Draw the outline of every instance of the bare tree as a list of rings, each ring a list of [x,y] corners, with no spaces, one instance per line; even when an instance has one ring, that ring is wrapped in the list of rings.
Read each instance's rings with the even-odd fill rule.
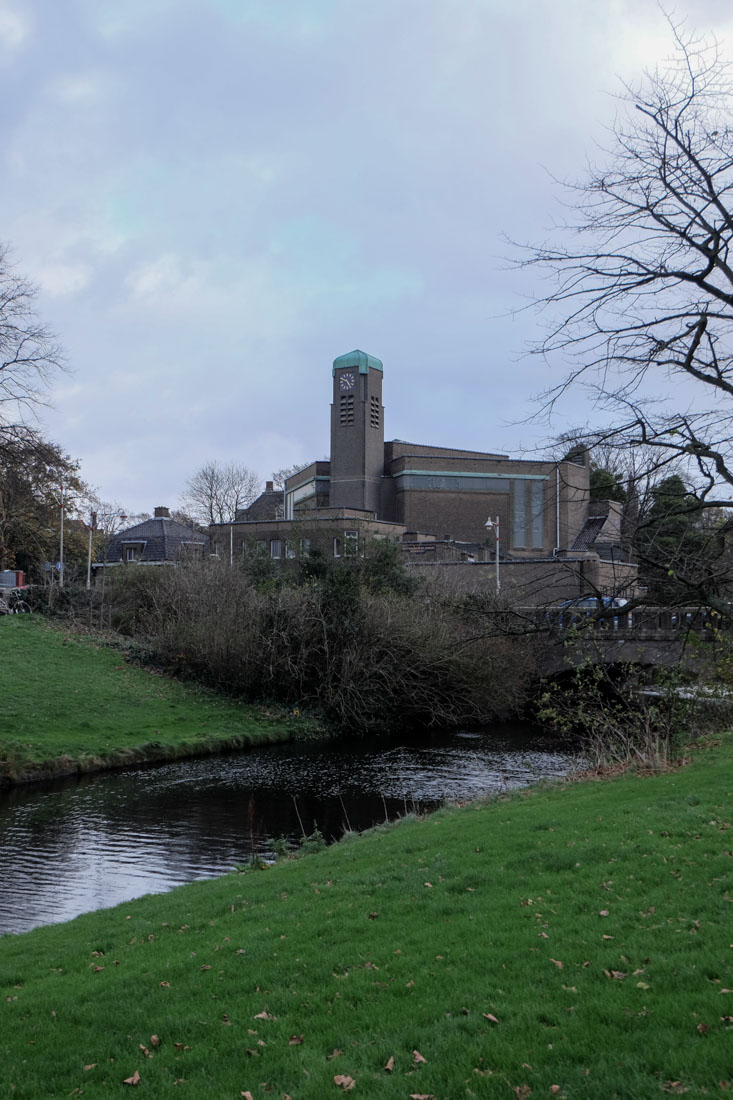
[[[8,246],[0,243],[0,428],[21,418],[33,407],[42,402],[52,374],[63,366],[62,352],[52,332],[38,320],[35,310],[37,289],[26,279],[18,273],[11,259]]]
[[[704,510],[733,507],[733,85],[716,43],[696,37],[668,20],[674,40],[674,55],[665,68],[646,73],[638,88],[626,86],[604,166],[590,168],[587,177],[569,186],[575,218],[561,227],[557,240],[531,249],[522,262],[546,270],[555,287],[539,304],[560,316],[536,351],[547,357],[571,359],[571,369],[562,383],[544,396],[550,407],[575,383],[589,386],[606,422],[601,430],[582,432],[586,444],[626,449],[644,447],[654,479],[683,471],[701,517]]]
[[[181,499],[182,508],[193,519],[203,524],[232,522],[236,518],[237,512],[246,507],[260,493],[262,483],[259,475],[242,465],[232,462],[221,464],[215,460],[204,464],[189,479]]]
[[[288,478],[306,468],[315,460],[298,463],[273,471],[273,483],[275,488],[279,489],[283,489]]]

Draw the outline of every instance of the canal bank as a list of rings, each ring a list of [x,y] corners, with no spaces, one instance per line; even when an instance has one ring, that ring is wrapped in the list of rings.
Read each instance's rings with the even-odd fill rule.
[[[719,1094],[730,1087],[729,841],[733,745],[728,735],[711,746],[694,748],[691,764],[657,775],[531,789],[374,830],[302,859],[145,898],[25,935],[0,938],[1,1086],[17,1098],[124,1095],[132,1083],[158,1097],[287,1096],[297,1100],[350,1092],[383,1100],[417,1095],[449,1100],[457,1096],[658,1097],[662,1091]]]
[[[218,876],[255,859],[272,859],[283,844],[296,849],[305,834],[323,837],[326,844],[411,812],[427,813],[446,802],[463,802],[495,795],[546,779],[563,778],[584,764],[577,751],[541,736],[535,728],[515,724],[492,727],[489,731],[422,731],[418,734],[378,738],[348,737],[254,746],[243,752],[126,769],[17,787],[0,795],[0,932],[22,932],[41,924],[57,922],[151,892],[161,892],[190,881]]]
[[[279,708],[242,704],[192,684],[185,684],[126,661],[120,649],[101,646],[91,637],[51,623],[37,616],[0,616],[0,788],[58,776],[88,773],[143,762],[158,762],[225,752],[254,745],[287,741],[320,733],[316,723]]]

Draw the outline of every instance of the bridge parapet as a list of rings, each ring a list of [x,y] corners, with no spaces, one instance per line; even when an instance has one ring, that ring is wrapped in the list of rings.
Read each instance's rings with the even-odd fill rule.
[[[564,608],[534,609],[532,617],[537,629],[549,628],[550,634],[561,639],[572,631],[588,630],[594,633],[606,633],[621,637],[632,637],[642,640],[673,640],[694,631],[702,638],[712,638],[720,621],[715,612],[697,608],[672,608],[645,606],[638,606],[628,611],[624,608],[606,608],[599,612],[589,608],[568,607]]]

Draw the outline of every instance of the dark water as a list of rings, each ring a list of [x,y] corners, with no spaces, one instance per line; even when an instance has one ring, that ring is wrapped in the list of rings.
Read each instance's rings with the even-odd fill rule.
[[[294,841],[317,826],[328,840],[339,838],[347,826],[357,831],[416,808],[429,811],[447,800],[464,800],[528,784],[542,777],[562,776],[578,765],[577,755],[548,741],[527,727],[499,726],[488,732],[429,732],[410,739],[346,739],[277,746],[237,754],[120,771],[15,789],[0,796],[0,932],[20,932],[193,880],[216,876],[247,860],[254,847],[265,856],[273,839],[282,836]]]

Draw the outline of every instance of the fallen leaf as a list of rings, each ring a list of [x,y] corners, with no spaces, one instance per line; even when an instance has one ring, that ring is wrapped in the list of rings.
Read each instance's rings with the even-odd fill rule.
[[[384,1070],[391,1073],[393,1071],[395,1060],[391,1055],[384,1067]]]
[[[697,1024],[697,1031],[702,1035],[706,1034],[709,1030],[709,1026],[704,1023]]]
[[[125,1078],[123,1082],[127,1085],[133,1086],[137,1086],[140,1082],[141,1078],[138,1071],[136,1069],[134,1073],[131,1077]]]
[[[562,969],[564,968],[564,964],[560,961],[553,958],[549,959],[558,969]]]
[[[327,1060],[332,1060],[342,1055],[344,1050],[335,1047],[331,1054],[327,1055]]]
[[[409,1100],[436,1100],[435,1094],[416,1094],[412,1093],[414,1094],[409,1094]]]
[[[170,982],[166,981],[163,981],[159,983],[159,984],[161,988],[170,988],[171,986]]]
[[[245,1099],[243,1100],[254,1100],[253,1096],[252,1096],[251,1092],[247,1091],[241,1091],[239,1095]]]
[[[84,1071],[89,1071],[97,1066],[97,1063],[93,1063],[82,1066]]]
[[[612,940],[614,937],[610,935],[606,934],[602,934],[602,939],[607,940]]]
[[[432,888],[432,883],[428,882],[426,882],[425,881],[424,886],[428,888]]]
[[[303,1044],[304,1040],[304,1036],[302,1035],[292,1035],[289,1040],[289,1044],[290,1046]]]
[[[531,1088],[528,1085],[524,1084],[523,1085],[514,1087],[514,1092],[517,1097],[521,1099],[530,1096],[532,1092]]]
[[[542,931],[538,933],[538,936],[542,938],[549,939],[548,934],[543,931]]]
[[[643,990],[647,990],[650,988],[648,983],[640,981],[641,982],[638,982],[636,987],[641,989]]]
[[[554,1084],[550,1086],[549,1091],[552,1094],[556,1094],[560,1092],[561,1088],[558,1084]]]
[[[276,1017],[268,1012],[266,1007],[259,1013],[254,1016],[255,1019],[272,1020],[276,1020]]]
[[[154,1047],[158,1047],[160,1044],[160,1039],[158,1035],[154,1034],[150,1038],[151,1045]]]
[[[339,1074],[334,1076],[333,1080],[336,1085],[345,1091],[349,1091],[355,1087],[356,1082],[351,1076]]]
[[[139,1048],[144,1055],[148,1058],[152,1058],[152,1055],[148,1048],[143,1044],[139,1044]]]
[[[607,910],[603,910],[599,912],[599,916],[604,917],[608,917],[609,915],[609,911]]]
[[[487,1020],[492,1023],[498,1024],[499,1022],[497,1018],[493,1014],[489,1013],[482,1013],[483,1018]]]
[[[204,964],[200,966],[201,971],[207,971],[211,969],[211,965]]]
[[[374,911],[368,914],[368,919],[372,920],[377,919],[379,915],[378,912]]]
[[[413,1060],[414,1064],[426,1063],[426,1059],[416,1050],[413,1050]]]

